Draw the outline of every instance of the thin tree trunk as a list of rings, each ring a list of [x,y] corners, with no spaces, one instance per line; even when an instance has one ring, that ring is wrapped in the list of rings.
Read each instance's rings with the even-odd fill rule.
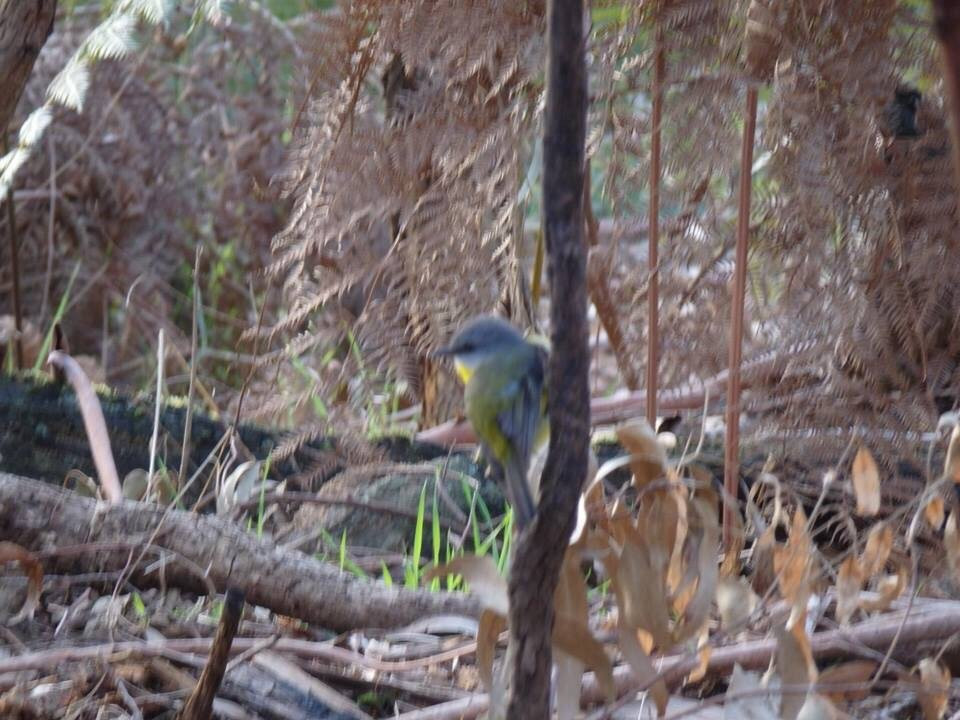
[[[933,0],[932,4],[934,16],[933,21],[934,29],[940,44],[945,84],[949,100],[952,153],[958,190],[960,193],[960,6],[953,0]]]
[[[543,212],[551,295],[551,352],[549,374],[551,441],[541,483],[540,503],[534,521],[519,535],[510,574],[511,691],[507,717],[548,719],[552,657],[550,641],[554,619],[553,597],[561,563],[574,522],[576,506],[587,469],[590,416],[588,377],[589,362],[586,277],[586,247],[582,240],[583,216],[584,154],[587,101],[583,0],[552,0],[548,7],[548,60],[543,159]]]
[[[56,0],[0,0],[0,131],[5,132],[13,115],[23,89],[41,49],[52,30],[57,4]]]

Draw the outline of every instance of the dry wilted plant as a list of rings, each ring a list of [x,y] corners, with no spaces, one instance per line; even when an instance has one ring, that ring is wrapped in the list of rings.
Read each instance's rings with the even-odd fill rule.
[[[454,413],[457,393],[426,354],[465,318],[499,304],[522,323],[537,322],[528,298],[531,248],[523,241],[522,224],[535,175],[542,9],[539,3],[454,3],[444,7],[374,0],[346,5],[319,25],[312,98],[302,117],[285,182],[296,206],[290,224],[276,239],[272,275],[285,280],[291,311],[272,331],[297,334],[287,351],[299,356],[349,336],[360,353],[340,351],[343,362],[301,394],[364,396],[355,387],[387,383],[423,406],[421,421],[429,425]],[[868,5],[801,1],[757,15],[753,29],[767,40],[774,57],[772,79],[762,98],[754,173],[753,248],[748,296],[747,357],[767,351],[790,359],[778,384],[754,387],[747,407],[772,417],[757,437],[796,441],[786,451],[835,459],[847,441],[851,420],[878,431],[874,448],[882,466],[916,452],[915,434],[929,429],[954,396],[958,382],[954,248],[952,176],[928,19],[917,3],[887,1]],[[591,124],[588,140],[596,215],[612,219],[610,233],[592,234],[590,277],[602,324],[618,328],[612,349],[624,379],[642,377],[647,273],[641,261],[648,172],[652,41],[658,36],[665,55],[661,260],[662,384],[670,386],[696,385],[725,367],[739,134],[747,76],[743,64],[747,1],[667,0],[655,3],[594,3],[590,38]],[[476,42],[464,42],[447,30],[474,27]]]
[[[359,352],[344,352],[338,372],[307,391],[336,395],[336,385],[352,377],[379,390],[386,380],[411,401],[420,401],[426,422],[446,420],[460,393],[428,356],[466,318],[499,305],[528,324],[532,316],[520,267],[523,189],[529,166],[539,99],[544,4],[503,1],[487,3],[369,2],[344,4],[315,27],[312,79],[313,97],[302,115],[283,186],[296,204],[289,224],[275,239],[271,277],[284,280],[290,310],[270,333],[300,333],[288,349],[297,355],[343,342]],[[452,32],[452,28],[471,28],[469,33]]]
[[[915,675],[893,668],[879,655],[827,666],[814,654],[813,632],[834,622],[850,632],[852,620],[865,630],[899,600],[899,611],[909,615],[913,600],[900,600],[911,581],[910,554],[917,552],[903,523],[878,516],[881,471],[865,446],[858,451],[851,467],[858,519],[867,529],[843,554],[813,534],[820,506],[809,516],[802,505],[784,502],[785,489],[778,479],[768,474],[763,482],[774,490],[775,501],[764,509],[748,504],[749,523],[733,532],[734,544],[722,552],[718,523],[720,502],[708,473],[692,457],[673,463],[648,425],[642,422],[618,428],[618,438],[630,454],[604,463],[584,492],[576,529],[568,547],[556,596],[557,618],[553,635],[557,675],[557,716],[573,717],[580,707],[580,677],[586,668],[595,672],[597,684],[607,699],[614,692],[611,655],[595,634],[596,613],[591,613],[583,565],[591,562],[597,575],[590,584],[609,581],[616,650],[663,715],[669,703],[667,686],[681,679],[672,669],[659,673],[654,662],[659,656],[680,651],[689,659],[684,683],[692,685],[712,673],[711,660],[718,645],[733,647],[747,634],[772,637],[772,669],[764,678],[735,666],[724,697],[726,716],[792,720],[798,717],[841,717],[869,694],[873,683],[888,674],[916,697],[926,719],[942,718],[951,675],[936,656],[920,661]],[[495,670],[496,648],[507,618],[507,586],[489,557],[463,556],[431,570],[425,577],[461,574],[484,605],[477,637],[477,664],[495,713],[505,697],[504,681]],[[955,517],[950,516],[942,545],[949,559],[948,576],[960,579],[960,544]],[[952,482],[960,450],[959,431],[952,436],[940,482]],[[609,498],[604,483],[614,469],[626,466],[631,470],[631,482]],[[942,523],[920,498],[905,509],[939,528]]]

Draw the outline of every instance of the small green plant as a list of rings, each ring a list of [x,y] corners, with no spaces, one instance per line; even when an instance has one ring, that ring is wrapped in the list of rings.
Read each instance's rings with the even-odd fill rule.
[[[73,286],[81,266],[79,260],[74,267],[65,290],[61,297],[44,339],[43,343],[35,361],[33,368],[34,371],[40,371],[50,351],[53,341],[54,330],[56,325],[60,323],[66,311],[69,301]]]
[[[419,497],[417,515],[415,523],[413,544],[411,556],[407,560],[404,571],[405,579],[405,587],[412,589],[419,587],[421,578],[421,560],[425,511],[426,483],[424,483]]]
[[[131,599],[134,613],[139,620],[146,620],[148,615],[145,604],[141,596],[138,592],[132,592]]]
[[[435,475],[434,492],[431,519],[432,531],[431,535],[434,566],[439,565],[440,561],[441,529],[439,515],[439,506],[438,499],[440,484],[440,470],[438,467]],[[440,587],[440,582],[439,578],[434,578],[431,582],[430,587],[431,591],[439,591]]]
[[[257,525],[256,532],[258,539],[262,539],[263,535],[263,530],[266,517],[265,508],[265,495],[267,480],[270,469],[271,458],[269,455],[262,466],[263,470],[260,484],[260,488],[258,504]]]
[[[337,562],[341,571],[347,571],[358,577],[366,579],[370,576],[353,560],[348,551],[346,529],[342,533],[339,542],[334,540],[328,531],[321,527],[320,532],[325,546],[338,549],[337,556]],[[330,560],[325,552],[320,552],[318,559],[325,561]]]

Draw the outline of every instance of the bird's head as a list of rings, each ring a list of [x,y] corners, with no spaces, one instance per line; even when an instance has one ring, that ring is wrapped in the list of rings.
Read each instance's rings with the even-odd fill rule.
[[[525,340],[522,334],[511,324],[499,318],[491,316],[481,316],[470,321],[457,332],[448,345],[434,352],[438,356],[452,356],[460,379],[466,384],[479,366],[491,359],[500,357],[525,345]]]

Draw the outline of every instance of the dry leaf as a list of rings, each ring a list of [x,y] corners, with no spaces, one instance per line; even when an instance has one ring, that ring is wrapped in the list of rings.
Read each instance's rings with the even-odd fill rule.
[[[735,664],[727,689],[723,715],[724,720],[778,720],[777,699],[779,694],[771,687],[767,693],[761,692],[767,687],[763,682],[759,674],[743,670],[740,665]]]
[[[870,691],[868,683],[879,665],[875,661],[867,660],[853,660],[829,668],[820,673],[818,684],[820,688],[820,693],[836,704],[846,701],[859,701],[866,697]],[[855,690],[831,690],[828,685],[850,685],[862,682],[863,687]]]
[[[690,557],[687,568],[697,579],[696,591],[690,598],[684,609],[678,625],[673,631],[673,639],[676,644],[682,643],[699,632],[709,618],[711,607],[715,598],[719,571],[718,558],[720,538],[718,499],[715,493],[709,488],[698,490],[690,504],[695,512],[688,513],[689,523],[688,540],[683,554]]]
[[[947,518],[944,530],[944,545],[949,567],[955,580],[959,577],[958,568],[960,568],[960,535],[957,528],[956,512],[951,512]]]
[[[587,587],[579,563],[579,553],[568,548],[562,565],[554,598],[556,617],[552,638],[553,645],[578,663],[585,665],[595,672],[598,682],[611,702],[615,697],[615,688],[613,683],[612,666],[601,643],[596,640],[589,629],[589,612],[587,598]],[[580,681],[578,676],[575,686],[575,696],[574,711],[579,710]],[[567,662],[562,669],[567,673],[572,673],[576,664]],[[569,695],[574,694],[574,689],[570,689]]]
[[[883,576],[876,584],[875,590],[878,595],[875,599],[861,597],[860,607],[867,612],[882,612],[889,608],[893,601],[901,595],[906,587],[909,575],[907,565],[902,561],[897,564],[897,570],[895,574]]]
[[[712,647],[705,644],[707,640],[705,635],[699,644],[700,648],[698,651],[698,665],[689,673],[684,682],[688,684],[698,683],[705,677],[709,667],[709,663],[712,653]]]
[[[885,521],[873,525],[868,535],[865,548],[861,560],[862,573],[865,580],[884,569],[893,546],[894,536],[893,530]]]
[[[630,465],[633,473],[635,486],[640,489],[651,482],[662,478],[666,476],[668,464],[664,448],[657,440],[655,432],[645,420],[637,420],[617,429],[617,435],[620,443],[630,454]]]
[[[581,681],[585,666],[582,661],[556,648],[553,659],[555,666],[555,675],[554,679],[556,712],[556,720],[573,720],[579,712],[580,708]]]
[[[809,693],[806,697],[803,704],[796,717],[797,720],[835,720],[841,717],[840,713],[831,701],[822,695],[815,693]]]
[[[25,319],[22,324],[22,329],[19,333],[23,358],[23,368],[30,368],[35,365],[44,341],[43,335],[31,321]],[[0,358],[3,358],[5,347],[12,347],[17,336],[15,318],[11,315],[0,315]]]
[[[858,607],[859,596],[863,581],[863,572],[856,556],[850,555],[844,561],[838,570],[836,586],[836,619],[842,625],[847,625],[851,616]]]
[[[938,495],[934,495],[927,503],[924,508],[924,516],[930,526],[935,530],[939,530],[943,523],[945,511],[945,504],[943,498]]]
[[[774,567],[774,557],[776,549],[774,525],[770,525],[763,532],[754,544],[751,553],[752,572],[750,579],[751,586],[757,595],[764,596],[776,580],[776,571]]]
[[[495,657],[496,646],[500,635],[506,627],[506,619],[492,610],[484,609],[481,613],[478,624],[477,639],[476,662],[479,676],[487,693],[492,692],[493,686],[493,664]]]
[[[667,561],[662,553],[641,541],[633,540],[625,544],[620,558],[617,577],[611,579],[617,592],[620,615],[630,628],[644,630],[651,634],[656,645],[662,648],[671,644],[670,617],[665,582]]]
[[[782,547],[775,547],[773,557],[774,572],[777,576],[782,596],[795,607],[805,606],[814,577],[813,564],[814,549],[806,527],[806,517],[802,508],[798,507],[794,514],[787,543]]]
[[[447,563],[428,569],[424,574],[424,582],[454,574],[462,575],[469,588],[470,592],[478,597],[484,607],[497,613],[503,617],[507,617],[509,613],[507,582],[499,573],[493,559],[489,556],[465,555],[455,558]]]
[[[880,504],[880,481],[878,467],[870,451],[865,447],[860,447],[854,459],[852,469],[852,480],[857,503],[856,514],[863,516],[874,516],[879,512]]]
[[[33,553],[20,545],[10,542],[0,542],[0,565],[9,562],[17,562],[22,567],[28,578],[28,589],[27,596],[21,609],[7,621],[7,625],[13,626],[25,619],[32,619],[39,602],[42,587],[43,573],[43,568],[41,563]]]
[[[795,614],[786,628],[777,630],[776,667],[783,685],[803,685],[815,682],[817,674],[808,637],[805,631],[805,612]],[[784,693],[781,699],[780,717],[784,720],[795,720],[804,704],[804,696],[796,693]]]
[[[594,671],[597,681],[609,702],[614,701],[616,694],[611,663],[602,645],[595,639],[587,626],[578,620],[557,614],[552,636],[553,646],[579,661]],[[577,688],[579,698],[579,684]]]
[[[759,598],[743,578],[737,577],[726,577],[719,580],[717,588],[716,599],[721,622],[721,627],[726,633],[736,632],[744,627],[748,619],[755,609]]]
[[[744,547],[746,535],[744,529],[743,519],[741,515],[739,504],[732,501],[724,501],[721,495],[721,500],[724,506],[729,505],[731,510],[730,517],[732,521],[730,532],[730,545],[723,549],[723,559],[720,569],[720,577],[729,577],[738,575],[740,570],[740,554]]]
[[[945,713],[949,696],[951,676],[950,671],[930,658],[925,658],[919,662],[921,681],[921,688],[917,692],[917,699],[923,712],[924,720],[940,720]]]
[[[944,475],[950,478],[955,483],[960,484],[960,425],[955,425],[952,431],[944,466]]]
[[[669,695],[664,680],[660,678],[653,682],[658,674],[649,656],[641,646],[636,634],[633,630],[625,625],[621,618],[618,641],[621,652],[637,679],[638,684],[642,686],[649,686],[647,691],[657,707],[659,717],[665,713]]]

